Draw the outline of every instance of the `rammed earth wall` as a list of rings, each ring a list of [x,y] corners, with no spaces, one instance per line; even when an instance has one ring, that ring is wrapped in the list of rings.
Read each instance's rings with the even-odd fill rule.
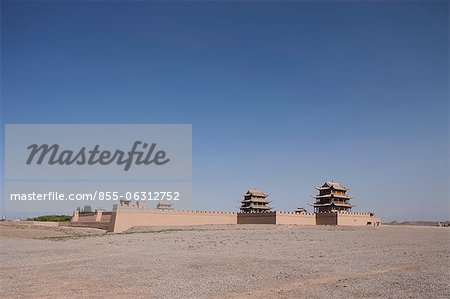
[[[330,212],[316,213],[316,225],[332,225],[351,226],[374,225],[381,225],[381,219],[371,213],[365,212],[347,212],[341,211],[343,212]]]
[[[119,207],[113,214],[111,218],[109,230],[108,231],[117,233],[125,231],[132,227],[159,226],[184,226],[197,225],[220,224],[236,224],[236,213],[232,212],[221,212],[199,211],[163,211],[148,209],[138,209]]]
[[[198,211],[187,211],[165,210],[148,209],[144,207],[129,206],[115,206],[113,212],[105,212],[98,210],[95,214],[81,215],[75,212],[72,220],[73,224],[86,225],[92,224],[93,227],[100,227],[99,225],[107,227],[109,232],[119,233],[127,230],[133,227],[158,226],[181,226],[202,225],[225,224],[268,224],[291,225],[331,225],[354,226],[379,225],[381,221],[380,218],[370,213],[347,212],[307,213],[283,212],[242,213],[228,212]]]
[[[237,224],[276,224],[276,212],[261,212],[259,213],[237,213]]]
[[[315,215],[310,213],[281,212],[277,212],[273,212],[251,213],[237,213],[237,224],[269,224],[292,225],[316,225]]]
[[[285,212],[276,212],[276,224],[287,225],[316,225],[316,221],[315,214],[309,213],[305,213]]]

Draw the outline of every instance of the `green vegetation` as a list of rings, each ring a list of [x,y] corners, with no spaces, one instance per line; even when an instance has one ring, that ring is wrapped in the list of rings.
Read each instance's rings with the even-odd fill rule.
[[[71,216],[63,215],[46,215],[44,216],[40,216],[26,219],[28,220],[26,221],[52,221],[59,222],[70,221],[72,217]]]

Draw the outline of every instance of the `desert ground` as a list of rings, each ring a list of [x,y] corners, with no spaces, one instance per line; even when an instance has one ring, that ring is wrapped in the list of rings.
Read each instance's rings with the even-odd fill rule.
[[[0,227],[0,298],[85,297],[197,298],[446,298],[450,297],[449,249],[450,228],[400,226],[356,227],[249,225],[208,226],[180,228],[142,228],[122,234],[107,234],[100,230],[81,228],[55,227],[40,227],[2,223]]]

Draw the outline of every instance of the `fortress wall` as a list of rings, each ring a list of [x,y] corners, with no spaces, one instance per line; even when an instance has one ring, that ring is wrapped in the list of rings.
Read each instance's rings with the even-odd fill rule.
[[[88,227],[100,229],[109,229],[111,216],[111,212],[103,212],[103,210],[97,210],[95,213],[83,214],[80,215],[78,211],[75,210],[70,223],[66,224],[61,224],[60,226],[84,227]]]
[[[321,213],[317,213],[315,214],[316,220],[316,224],[319,225],[337,225],[337,213],[335,212],[323,212]]]
[[[380,218],[368,212],[349,212],[342,211],[338,212],[332,212],[316,213],[316,221],[317,225],[330,225],[353,226],[379,225],[381,222]]]
[[[113,212],[104,212],[99,210],[94,213],[84,214],[80,214],[75,212],[71,220],[71,222],[79,223],[100,222],[105,223],[109,223],[111,219],[112,213]]]
[[[78,222],[82,223],[87,222],[95,222],[96,220],[96,214],[92,213],[93,214],[89,213],[91,214],[80,214],[77,221],[72,221],[74,222]]]
[[[116,214],[117,216],[116,212],[113,212],[111,215],[109,225],[107,231],[110,232],[114,232],[114,228],[116,223]]]
[[[108,224],[108,231],[113,232],[122,232],[132,227],[139,226],[184,226],[197,225],[220,224],[268,224],[291,225],[331,225],[354,226],[380,225],[381,221],[379,217],[367,212],[327,212],[314,214],[310,213],[280,212],[245,213],[203,211],[184,211],[168,210],[170,211],[130,207],[119,207],[115,206],[114,212],[104,212],[99,210],[95,213],[78,215],[75,212],[72,222],[77,222],[84,225],[93,224]]]
[[[124,209],[118,208],[111,218],[109,231],[114,232],[122,232],[127,230],[130,228],[140,226],[184,226],[197,225],[220,224],[236,224],[236,213],[230,212],[189,211],[162,211],[154,210]]]
[[[375,225],[379,225],[381,222],[380,218],[370,213],[366,212],[340,212],[338,213],[337,214],[337,225],[350,226],[356,226]]]
[[[276,224],[277,222],[277,217],[276,212],[264,212],[262,213],[237,213],[237,224]]]
[[[285,212],[276,212],[276,224],[287,225],[316,225],[316,218],[315,214],[309,213],[305,213]]]
[[[111,213],[107,214],[103,213],[101,218],[101,222],[110,222],[111,218]]]

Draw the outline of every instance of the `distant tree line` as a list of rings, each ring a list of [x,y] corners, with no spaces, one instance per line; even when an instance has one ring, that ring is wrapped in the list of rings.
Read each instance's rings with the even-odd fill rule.
[[[58,222],[71,221],[72,216],[64,215],[42,215],[44,216],[32,217],[27,219],[27,221],[53,221]],[[78,210],[79,214],[83,214],[92,213],[92,207],[89,205],[85,205],[83,208],[77,207],[77,212]]]
[[[28,217],[27,221],[50,221],[59,222],[70,221],[72,217],[67,215],[43,215],[45,216],[41,216],[29,218]]]

